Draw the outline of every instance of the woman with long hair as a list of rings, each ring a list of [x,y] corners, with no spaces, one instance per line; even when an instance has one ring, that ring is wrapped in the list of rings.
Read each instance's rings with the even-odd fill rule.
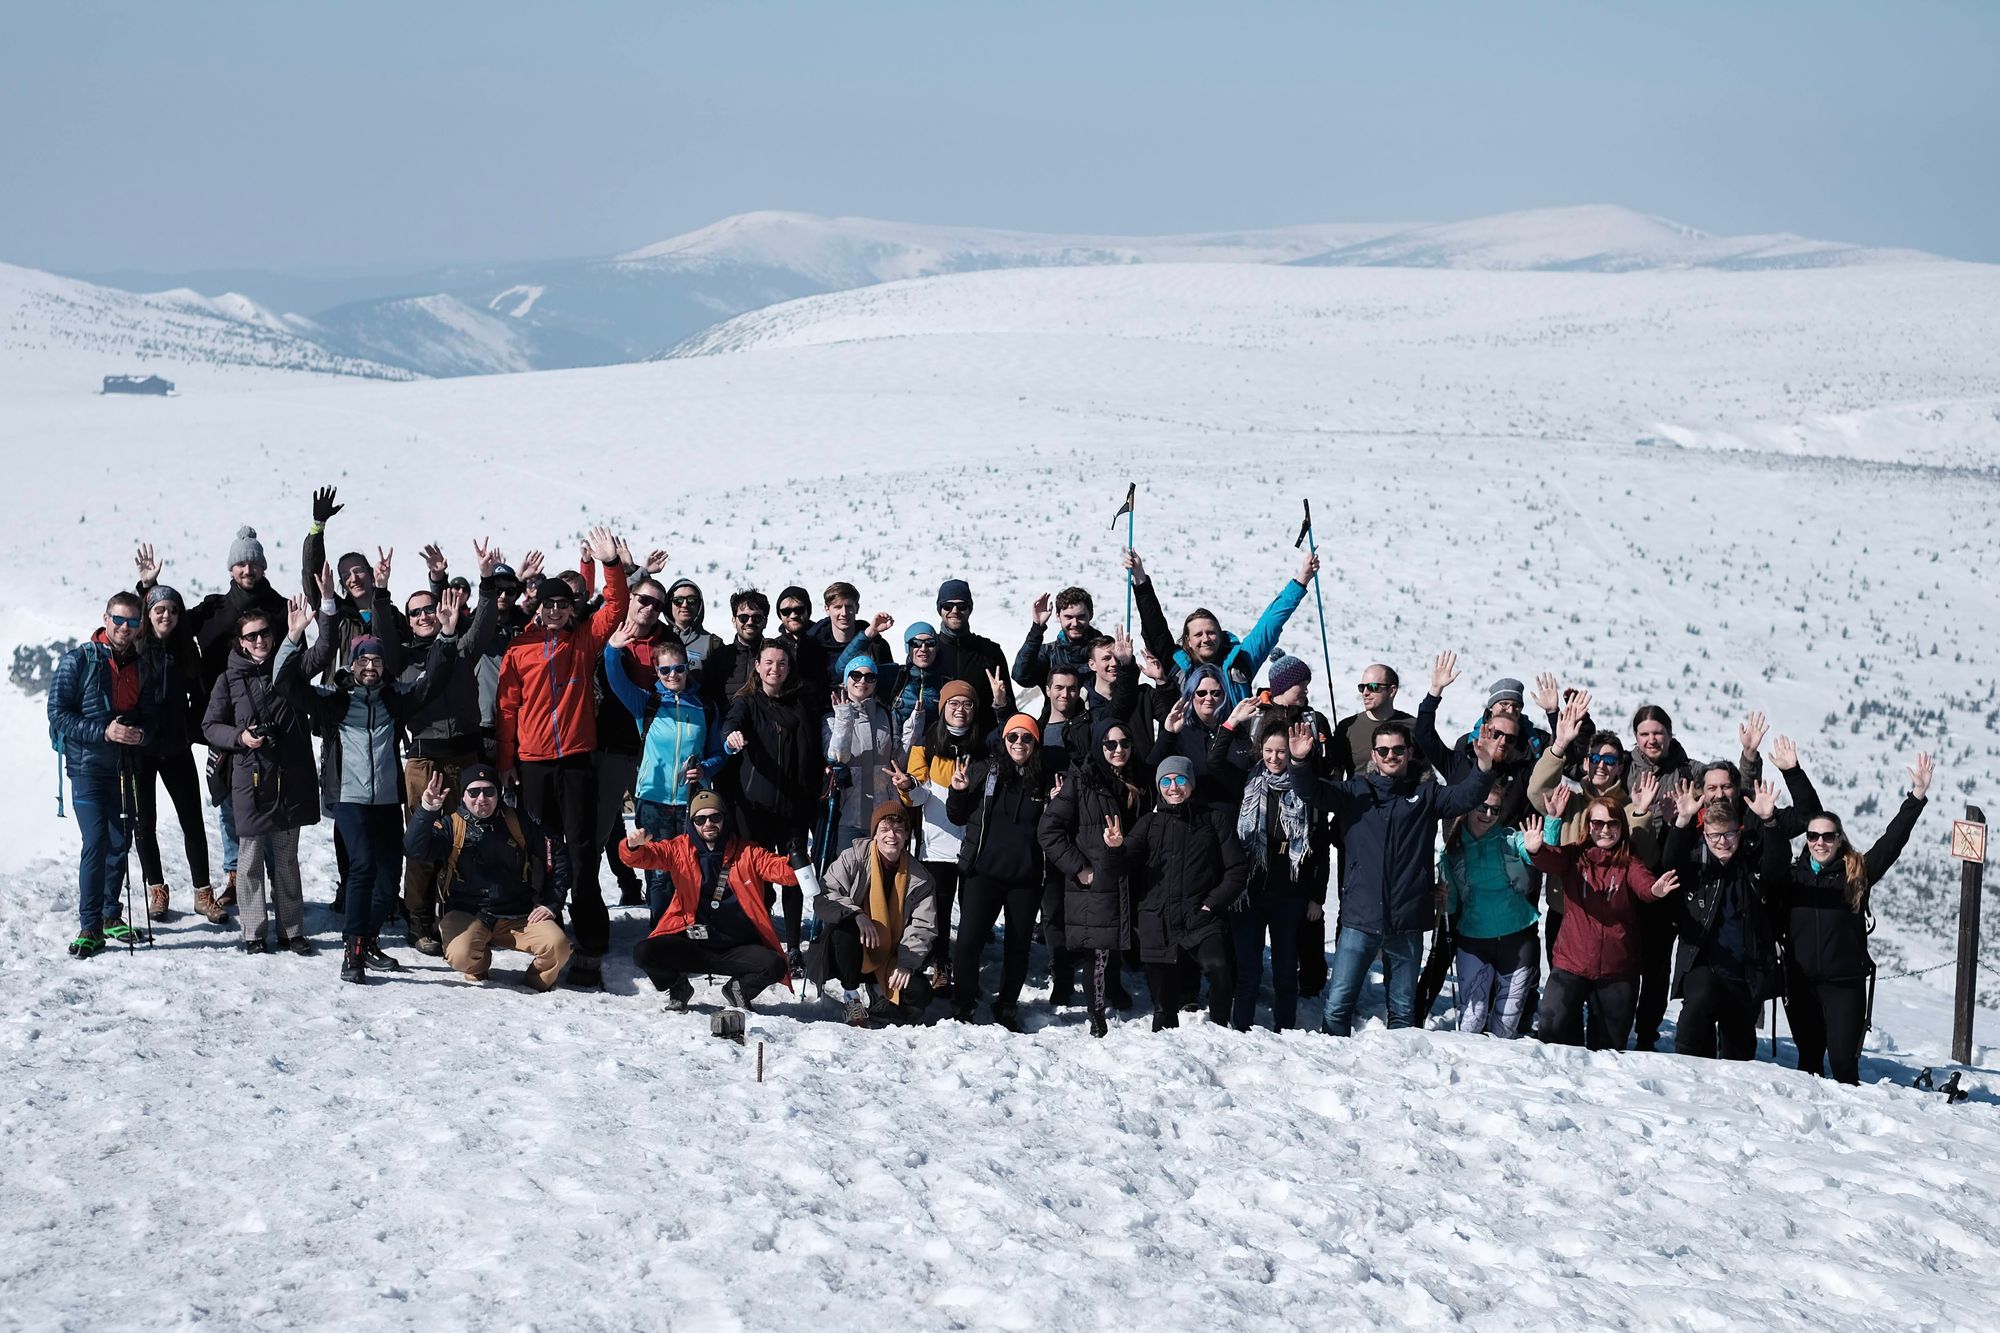
[[[1017,1003],[1027,975],[1035,918],[1044,893],[1045,859],[1039,838],[1040,819],[1049,799],[1052,779],[1044,764],[1038,723],[1020,713],[1001,726],[1001,746],[992,756],[956,763],[946,799],[946,819],[964,829],[956,866],[961,875],[960,928],[953,956],[952,1017],[970,1022],[981,995],[980,963],[995,926],[1004,917],[1001,980],[991,1005],[994,1022],[1012,1031],[1021,1030]]]
[[[1125,721],[1110,716],[1092,722],[1090,747],[1062,779],[1042,815],[1039,838],[1046,857],[1064,877],[1064,943],[1070,951],[1084,954],[1088,960],[1087,1004],[1092,1035],[1102,1037],[1107,1033],[1106,1007],[1124,988],[1116,982],[1121,952],[1131,947],[1134,939],[1129,880],[1120,858],[1108,852],[1107,838],[1122,844],[1123,834],[1150,805],[1150,791],[1134,784],[1142,778],[1134,758],[1134,733]]]
[[[137,846],[152,920],[170,920],[170,896],[163,869],[158,836],[158,786],[165,786],[180,826],[193,894],[193,909],[214,925],[226,923],[227,915],[213,894],[204,820],[203,784],[193,754],[206,702],[202,653],[187,621],[185,604],[176,589],[158,582],[159,565],[149,545],[140,547],[137,561],[145,588],[141,651],[153,661],[151,682],[159,694],[156,728],[136,758]]]
[[[1820,1075],[1828,1066],[1837,1082],[1857,1084],[1859,1056],[1866,1025],[1866,986],[1874,966],[1868,947],[1870,893],[1899,858],[1926,803],[1933,772],[1932,756],[1920,752],[1910,770],[1913,782],[1884,834],[1864,852],[1851,845],[1840,817],[1823,811],[1807,821],[1804,850],[1787,868],[1789,845],[1774,827],[1765,830],[1767,864],[1776,863],[1774,882],[1787,942],[1785,1006],[1801,1069]]]
[[[1313,822],[1312,808],[1295,788],[1289,728],[1282,712],[1271,712],[1254,740],[1255,769],[1245,776],[1232,758],[1233,731],[1258,713],[1255,698],[1241,700],[1216,738],[1208,760],[1216,775],[1235,770],[1243,784],[1233,823],[1247,861],[1247,888],[1230,915],[1234,949],[1234,997],[1230,1024],[1246,1032],[1254,1022],[1268,940],[1273,998],[1271,1012],[1273,1031],[1295,1028],[1299,983],[1298,933],[1308,915],[1323,911],[1306,881]]]
[[[1521,1034],[1530,999],[1539,982],[1536,893],[1527,843],[1527,829],[1509,828],[1502,818],[1510,797],[1496,785],[1468,815],[1451,825],[1439,863],[1439,874],[1447,889],[1446,912],[1456,924],[1456,989],[1460,1031],[1512,1038]],[[1535,818],[1532,829],[1539,837],[1541,818]]]

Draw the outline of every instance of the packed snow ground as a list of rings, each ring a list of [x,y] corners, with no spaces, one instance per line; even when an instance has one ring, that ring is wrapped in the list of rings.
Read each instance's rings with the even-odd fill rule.
[[[972,580],[978,630],[1014,646],[1035,593],[1080,580],[1120,617],[1113,508],[1139,482],[1138,540],[1173,616],[1202,601],[1240,630],[1294,570],[1299,498],[1315,501],[1337,703],[1369,660],[1397,664],[1413,705],[1431,653],[1454,647],[1467,665],[1444,718],[1468,724],[1486,679],[1551,669],[1598,692],[1607,722],[1663,700],[1694,754],[1730,754],[1742,712],[1766,709],[1862,842],[1880,832],[1915,750],[1939,752],[1932,810],[1876,902],[1885,975],[1949,958],[1957,869],[1943,854],[1948,815],[1997,787],[1995,533],[1997,270],[1937,263],[1776,274],[1445,274],[1203,267],[963,275],[802,302],[736,324],[722,354],[604,370],[394,386],[256,373],[197,376],[176,400],[113,402],[16,374],[0,434],[17,474],[0,560],[24,575],[0,601],[0,646],[85,632],[147,538],[184,592],[213,590],[236,525],[259,528],[279,587],[292,589],[313,485],[342,487],[335,548],[395,546],[400,592],[433,538],[466,564],[475,535],[565,558],[584,526],[608,520],[709,591],[856,577],[871,609],[922,619],[941,576]],[[1784,1071],[1376,1031],[1351,1041],[1125,1026],[1093,1044],[1070,1013],[1014,1039],[990,1028],[856,1034],[785,1002],[756,1020],[768,1067],[660,1007],[623,958],[639,927],[625,914],[606,997],[463,988],[435,964],[364,990],[336,984],[333,959],[247,959],[184,918],[152,953],[71,965],[74,827],[56,819],[41,699],[0,691],[8,1006],[0,1321],[41,1326],[515,1323],[765,1327],[783,1320],[1074,1328],[1461,1322],[1479,1326],[1982,1326],[2000,1250],[1993,1059],[1976,1052],[1973,1104],[1953,1108],[1900,1086],[1947,1046],[1949,969],[1884,983],[1860,1091]],[[323,905],[331,870],[325,830],[309,836],[308,897]],[[1311,598],[1284,641],[1324,674]],[[1727,452],[1661,447],[1668,422]]]

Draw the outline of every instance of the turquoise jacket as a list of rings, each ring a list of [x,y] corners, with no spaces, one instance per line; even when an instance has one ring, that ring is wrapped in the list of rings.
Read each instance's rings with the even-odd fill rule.
[[[1463,825],[1453,845],[1440,856],[1439,871],[1447,886],[1447,912],[1456,915],[1459,936],[1474,939],[1497,939],[1534,926],[1539,920],[1523,837],[1519,831],[1496,824],[1483,838],[1474,835],[1469,823]]]

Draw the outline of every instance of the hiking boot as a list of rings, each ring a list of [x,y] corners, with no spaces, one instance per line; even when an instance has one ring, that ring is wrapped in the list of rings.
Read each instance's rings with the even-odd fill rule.
[[[790,974],[794,977],[803,977],[806,972],[806,960],[800,948],[795,943],[789,950],[787,956],[787,963]]]
[[[1105,1012],[1100,1009],[1094,1009],[1089,1012],[1089,1025],[1090,1035],[1095,1038],[1104,1038],[1108,1032],[1108,1024]]]
[[[141,931],[132,927],[121,920],[105,922],[102,933],[106,940],[118,943],[143,943],[148,942],[147,936]]]
[[[669,978],[668,991],[669,997],[665,1006],[665,1012],[687,1013],[694,993],[693,985],[683,976],[677,975]]]
[[[950,1017],[954,1022],[970,1024],[974,1021],[974,1007],[972,1003],[961,1000],[953,1000],[950,1011]]]
[[[247,954],[263,955],[269,952],[266,940],[261,936],[247,937],[241,943],[242,950]]]
[[[443,953],[443,948],[439,939],[433,935],[421,935],[411,940],[410,945],[414,950],[427,957],[441,957]]]
[[[572,989],[587,990],[601,990],[603,986],[601,958],[574,955],[562,983]]]
[[[1011,1004],[997,1004],[992,1007],[992,1016],[995,1024],[1012,1033],[1022,1033],[1024,1029],[1016,1006]]]
[[[105,949],[105,938],[101,932],[81,931],[67,948],[68,955],[73,958],[83,960],[93,957]]]
[[[384,952],[374,937],[363,941],[363,953],[367,965],[385,971],[398,972],[402,970],[400,962]]]
[[[168,888],[165,884],[148,885],[147,898],[149,916],[156,921],[168,921],[174,916],[170,909]]]
[[[1060,1008],[1070,1006],[1073,1002],[1075,985],[1073,976],[1056,978],[1052,985],[1049,1002],[1052,1007]]]
[[[949,998],[952,994],[952,979],[949,969],[942,965],[934,965],[931,971],[930,978],[934,996],[941,998]]]
[[[622,886],[618,906],[623,907],[646,907],[646,900],[643,890],[637,884],[630,886]]]
[[[722,994],[726,1008],[750,1011],[750,1005],[740,978],[732,977],[722,986]]]
[[[366,983],[366,967],[367,963],[365,943],[360,937],[354,936],[347,939],[340,971],[340,978],[343,982],[358,983]]]
[[[280,936],[276,950],[306,957],[316,956],[319,949],[303,936],[289,938]]]
[[[846,1024],[852,1027],[867,1028],[871,1022],[870,1008],[866,1000],[858,995],[846,1002],[845,1013]]]
[[[225,924],[228,919],[228,912],[217,899],[211,889],[205,886],[195,889],[193,902],[194,910],[212,924]]]
[[[237,885],[238,871],[229,869],[226,873],[226,884],[223,892],[216,900],[219,906],[226,911],[235,909],[237,902]]]

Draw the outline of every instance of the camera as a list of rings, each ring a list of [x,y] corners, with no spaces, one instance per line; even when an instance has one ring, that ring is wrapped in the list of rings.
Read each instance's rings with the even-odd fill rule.
[[[260,741],[267,741],[273,738],[274,730],[269,722],[255,721],[246,730],[249,736]]]

